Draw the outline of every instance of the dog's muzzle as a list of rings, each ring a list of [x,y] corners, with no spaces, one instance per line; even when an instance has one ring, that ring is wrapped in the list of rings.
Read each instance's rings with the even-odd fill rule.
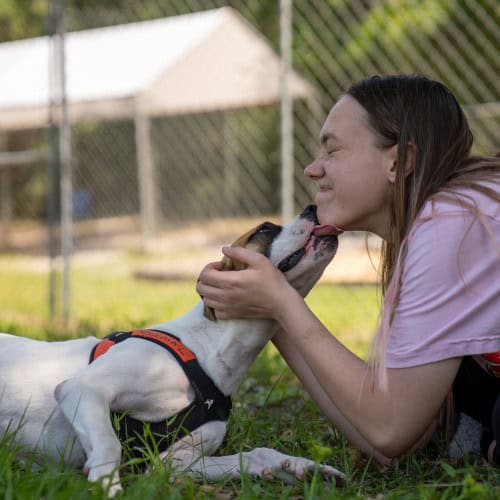
[[[281,272],[286,273],[296,266],[306,254],[310,246],[316,247],[322,242],[335,248],[338,240],[337,235],[342,233],[343,230],[333,225],[320,225],[317,216],[317,205],[308,205],[299,216],[302,218],[314,222],[315,226],[312,231],[308,242],[302,247],[280,261],[277,267]]]

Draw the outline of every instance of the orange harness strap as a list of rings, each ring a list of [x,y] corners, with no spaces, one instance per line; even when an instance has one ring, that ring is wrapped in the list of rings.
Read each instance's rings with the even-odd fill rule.
[[[118,435],[122,442],[128,442],[132,454],[140,456],[140,450],[146,443],[161,452],[167,449],[171,444],[205,423],[216,420],[227,421],[231,410],[231,398],[223,394],[200,366],[194,353],[182,343],[180,339],[168,333],[158,330],[135,330],[128,332],[115,332],[107,336],[93,348],[90,357],[90,363],[107,352],[115,344],[130,338],[140,338],[158,344],[170,352],[176,359],[186,374],[194,390],[195,398],[189,405],[174,416],[157,422],[143,422],[126,415],[118,415],[119,421]],[[149,427],[149,432],[145,432],[145,426]]]
[[[130,332],[114,332],[103,339],[100,343],[96,345],[92,351],[90,360],[91,362],[107,352],[112,346],[119,342],[131,337],[146,339],[165,347],[177,357],[182,362],[188,362],[196,359],[195,354],[191,351],[177,338],[163,332],[152,330],[135,330]]]

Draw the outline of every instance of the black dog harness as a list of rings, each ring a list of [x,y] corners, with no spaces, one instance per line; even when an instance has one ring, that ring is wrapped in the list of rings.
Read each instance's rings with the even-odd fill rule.
[[[160,452],[165,451],[172,443],[189,434],[201,425],[210,421],[227,421],[232,407],[231,398],[223,394],[200,366],[194,353],[190,350],[175,336],[159,330],[148,329],[123,332],[114,332],[107,336],[94,347],[90,356],[89,364],[109,350],[112,346],[129,338],[138,338],[153,342],[168,350],[177,360],[186,374],[195,392],[195,399],[178,414],[170,418],[156,422],[144,422],[133,418],[125,414],[115,414],[114,422],[118,422],[117,434],[122,442],[127,442],[132,455],[141,456],[140,449],[145,447]]]

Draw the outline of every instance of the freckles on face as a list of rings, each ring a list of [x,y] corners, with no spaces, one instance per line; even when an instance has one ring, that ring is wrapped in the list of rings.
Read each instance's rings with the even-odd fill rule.
[[[334,224],[346,230],[366,230],[375,232],[380,222],[381,215],[385,213],[390,187],[387,174],[388,157],[385,150],[376,147],[376,137],[367,124],[364,110],[355,99],[347,96],[339,100],[329,113],[321,132],[321,147],[319,155],[313,164],[306,169],[305,174],[315,180],[317,185],[316,203],[318,207],[318,218],[321,224]]]

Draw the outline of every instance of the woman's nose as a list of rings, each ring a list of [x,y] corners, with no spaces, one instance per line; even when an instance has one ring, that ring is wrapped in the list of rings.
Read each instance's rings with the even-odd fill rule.
[[[312,163],[305,167],[304,171],[304,175],[307,177],[314,179],[316,178],[320,178],[323,174],[323,170],[317,158],[312,162]]]

